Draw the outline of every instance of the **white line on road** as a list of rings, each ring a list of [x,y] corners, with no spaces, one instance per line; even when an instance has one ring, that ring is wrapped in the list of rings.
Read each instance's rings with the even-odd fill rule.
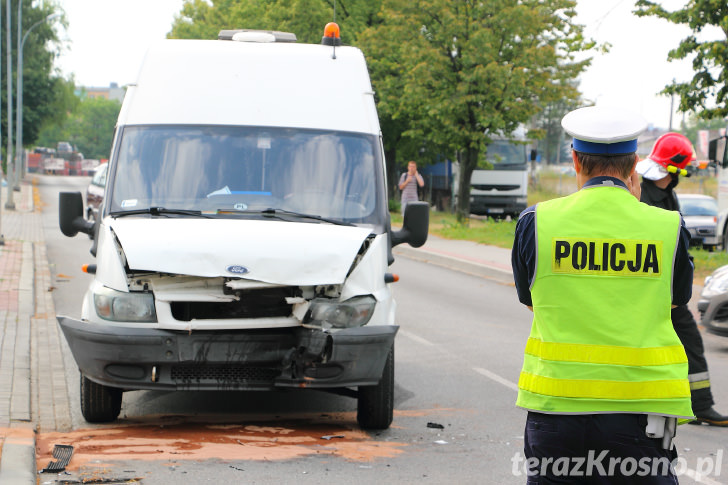
[[[424,338],[407,331],[400,329],[399,334],[424,345],[430,346],[434,346],[435,344]]]
[[[716,481],[699,473],[689,468],[685,470],[684,474],[699,483],[707,485],[721,485],[721,482]]]
[[[477,373],[494,381],[514,391],[518,392],[518,386],[517,384],[486,369],[478,367],[471,368]],[[684,474],[694,480],[698,483],[706,485],[721,485],[721,483],[703,475],[690,468],[684,470]],[[402,330],[400,329],[399,334],[424,345],[429,346],[435,346],[435,344],[426,339],[408,331]],[[444,354],[450,354],[450,353],[441,348]]]
[[[482,368],[474,367],[473,370],[478,373],[515,391],[518,391],[518,385],[492,372]]]

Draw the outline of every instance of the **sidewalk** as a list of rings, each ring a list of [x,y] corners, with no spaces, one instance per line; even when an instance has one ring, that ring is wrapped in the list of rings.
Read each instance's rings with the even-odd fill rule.
[[[5,209],[8,194],[6,186],[0,192],[0,231],[5,243],[0,249],[0,484],[36,484],[35,435],[37,428],[63,430],[70,429],[71,423],[61,346],[50,289],[51,276],[47,258],[38,191],[29,182],[23,182],[20,192],[13,192],[15,210]]]
[[[513,284],[513,279],[510,260],[512,250],[493,246],[489,246],[470,241],[444,239],[430,234],[426,243],[421,248],[413,248],[406,244],[399,245],[393,249],[394,255],[425,262],[429,262],[474,275],[497,280],[503,283]]]

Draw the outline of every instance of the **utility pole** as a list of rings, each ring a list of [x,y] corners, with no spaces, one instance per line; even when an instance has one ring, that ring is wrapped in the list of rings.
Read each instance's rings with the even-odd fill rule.
[[[16,145],[14,167],[14,182],[13,191],[20,191],[20,186],[21,170],[19,170],[19,164],[23,147],[18,145],[21,143],[20,131],[23,127],[19,125],[21,119],[22,101],[18,99],[17,101],[18,105],[16,112]],[[17,59],[17,76],[19,80],[22,78],[22,53],[21,49],[22,23],[22,12],[23,0],[18,0],[17,21],[17,49],[16,53]],[[21,89],[20,80],[16,89]]]

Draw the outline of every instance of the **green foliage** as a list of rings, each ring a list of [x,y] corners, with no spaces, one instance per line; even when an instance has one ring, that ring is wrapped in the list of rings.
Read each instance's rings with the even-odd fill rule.
[[[238,1],[232,0],[188,0],[184,5],[180,14],[175,18],[169,38],[204,39],[216,39],[219,31],[223,29],[252,29],[285,31],[295,33],[299,42],[320,44],[325,24],[333,20],[333,0],[277,0],[273,1],[253,0]],[[336,20],[341,26],[342,43],[350,45],[354,44],[359,33],[374,21],[380,4],[379,0],[336,0]]]
[[[384,0],[381,12],[386,22],[372,27],[366,37],[370,61],[381,112],[387,113],[395,120],[407,120],[403,136],[426,141],[427,146],[460,161],[460,188],[458,213],[463,217],[469,212],[469,186],[470,176],[492,138],[500,133],[510,133],[537,113],[540,105],[564,99],[577,99],[578,93],[570,83],[590,61],[575,61],[575,53],[593,47],[582,38],[582,27],[571,23],[575,3],[567,0],[506,2],[498,0],[454,3],[446,0]]]
[[[45,17],[61,9],[49,2],[30,2],[26,0],[22,5],[22,22],[23,34],[27,33],[30,27],[39,22],[27,36],[23,51],[23,142],[26,146],[34,144],[43,125],[58,116],[59,101],[63,98],[64,81],[53,69],[53,60],[60,45],[58,37],[50,22],[45,22]],[[2,44],[2,54],[3,64],[1,84],[2,114],[1,120],[2,139],[0,143],[3,153],[7,153],[8,134],[7,99],[8,73],[5,62],[7,31],[7,12],[3,3],[3,16],[0,25],[0,37]],[[11,26],[12,84],[13,120],[13,150],[17,132],[15,124],[17,93],[17,12],[18,0],[11,0],[12,19]],[[3,165],[7,157],[3,156]]]
[[[648,0],[637,0],[635,14],[639,16],[655,16],[676,24],[687,25],[693,32],[681,41],[677,47],[669,52],[668,60],[692,58],[693,78],[687,82],[673,82],[664,89],[662,93],[678,95],[680,100],[679,108],[681,112],[695,111],[699,117],[707,119],[728,117],[728,3],[724,0],[697,0],[689,2],[682,8],[672,12],[666,10],[660,5]],[[698,35],[708,26],[717,26],[724,36],[719,39],[699,42]]]
[[[55,147],[58,141],[69,141],[78,151],[83,153],[85,158],[98,159],[109,158],[114,129],[121,105],[118,101],[101,98],[87,98],[77,102],[75,110],[67,116],[63,123],[49,126],[42,131],[39,141],[40,146]]]

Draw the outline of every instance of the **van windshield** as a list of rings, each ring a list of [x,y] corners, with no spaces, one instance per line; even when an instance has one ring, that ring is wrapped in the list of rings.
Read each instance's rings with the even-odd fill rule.
[[[137,211],[153,208],[195,211],[227,217],[237,217],[272,209],[294,212],[352,223],[382,225],[384,219],[382,166],[376,137],[354,133],[261,127],[197,126],[132,126],[123,130],[109,198],[110,212]]]
[[[493,170],[511,170],[522,171],[527,169],[526,148],[525,144],[503,140],[495,140],[487,147],[486,159],[493,164]]]

